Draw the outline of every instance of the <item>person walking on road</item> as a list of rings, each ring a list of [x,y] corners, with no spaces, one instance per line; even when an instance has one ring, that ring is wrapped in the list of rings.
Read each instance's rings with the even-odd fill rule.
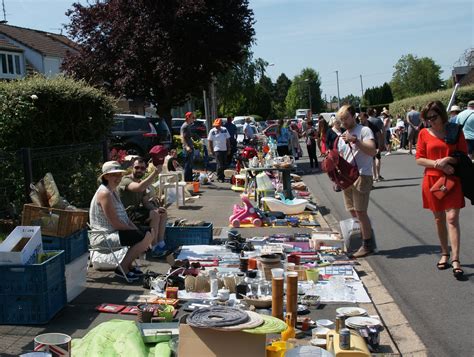
[[[209,131],[208,138],[208,143],[209,153],[215,156],[217,165],[217,176],[219,182],[224,182],[225,178],[224,171],[226,167],[227,157],[231,150],[230,140],[230,136],[226,128],[222,126],[222,120],[218,118],[214,121],[213,125],[214,127]]]
[[[474,150],[474,100],[468,101],[468,106],[465,110],[458,114],[456,120],[457,124],[461,125],[463,129],[464,135],[467,142],[468,148],[468,156],[473,160]]]
[[[304,136],[310,163],[311,172],[314,169],[319,169],[319,166],[317,157],[316,146],[316,142],[317,132],[313,126],[313,122],[312,119],[307,119],[305,133],[304,131]]]
[[[290,155],[289,149],[290,139],[290,134],[288,129],[285,125],[284,127],[284,123],[283,119],[279,119],[278,121],[278,125],[276,134],[277,148],[278,155],[281,156]]]
[[[372,108],[369,108],[367,113],[368,115],[368,121],[367,126],[373,131],[375,140],[376,148],[376,154],[374,157],[373,174],[373,178],[375,182],[385,179],[381,175],[381,152],[383,151],[385,138],[383,128],[384,130],[384,124],[381,118],[376,116],[376,110]]]
[[[234,117],[230,116],[227,119],[226,124],[224,125],[228,132],[230,136],[230,144],[231,148],[227,163],[229,165],[232,163],[233,157],[237,150],[237,137],[238,133],[237,126],[232,122]]]
[[[338,112],[338,116],[341,120],[346,130],[341,136],[341,140],[338,141],[338,150],[345,160],[358,167],[360,176],[352,185],[344,190],[344,202],[346,210],[350,212],[351,216],[358,219],[360,223],[363,243],[359,250],[352,255],[356,258],[363,257],[373,253],[372,232],[371,223],[367,214],[369,201],[369,196],[373,185],[372,171],[373,157],[376,153],[375,143],[373,134],[370,128],[357,124],[355,108],[351,105],[343,105]]]
[[[326,145],[326,139],[329,128],[328,122],[326,121],[322,115],[321,114],[318,118],[318,139],[317,144],[319,148],[320,152],[320,157],[326,156],[325,155],[328,149]]]
[[[302,157],[302,152],[301,147],[299,143],[299,131],[298,127],[296,123],[292,123],[290,126],[290,144],[291,150],[290,152],[297,161],[300,157]]]
[[[407,114],[408,132],[408,148],[409,152],[408,153],[409,155],[413,155],[413,147],[415,146],[418,135],[420,128],[421,123],[420,114],[419,112],[415,110],[415,106],[410,106],[410,110]]]
[[[440,101],[434,101],[427,104],[420,113],[423,119],[431,122],[431,127],[422,129],[419,134],[416,156],[416,161],[418,165],[425,167],[422,189],[423,208],[430,209],[433,213],[441,248],[441,258],[436,265],[439,270],[449,269],[449,256],[448,235],[451,243],[453,275],[457,279],[462,279],[464,272],[461,268],[459,259],[460,243],[460,232],[459,219],[460,209],[465,206],[464,195],[462,190],[460,178],[454,175],[454,167],[458,163],[458,159],[449,155],[457,151],[467,153],[467,143],[461,130],[457,142],[447,143],[448,115],[444,106]],[[439,200],[431,191],[436,182],[445,177],[454,182],[454,186]]]
[[[386,151],[385,156],[387,156],[391,155],[391,118],[390,114],[388,110],[384,110],[382,114],[383,118],[383,122],[384,126],[383,125],[384,130],[385,142],[385,147]]]
[[[184,163],[184,180],[187,182],[193,182],[193,172],[194,150],[194,146],[192,138],[191,126],[195,119],[194,112],[187,112],[185,115],[185,121],[182,125],[180,131],[181,138],[183,147]]]
[[[251,119],[250,117],[246,117],[245,120],[245,122],[243,126],[244,142],[244,144],[249,144],[253,143],[253,140],[255,136],[255,132],[254,129],[251,124]]]

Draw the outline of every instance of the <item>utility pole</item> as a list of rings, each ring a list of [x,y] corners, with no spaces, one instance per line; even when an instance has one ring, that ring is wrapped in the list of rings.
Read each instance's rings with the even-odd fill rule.
[[[308,78],[303,81],[307,82],[308,86],[308,90],[309,104],[309,108],[311,111],[312,113],[312,102],[311,95],[310,82],[310,78],[309,80]]]
[[[363,83],[362,79],[362,75],[360,75],[361,92],[361,97],[359,103],[359,109],[361,112],[361,103],[363,99],[364,94]]]
[[[338,101],[338,110],[340,107],[340,98],[339,85],[338,74],[338,70],[335,71],[336,75],[337,83]]]

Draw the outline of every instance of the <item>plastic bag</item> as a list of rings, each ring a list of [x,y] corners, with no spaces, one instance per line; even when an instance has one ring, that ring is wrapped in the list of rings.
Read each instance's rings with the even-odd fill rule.
[[[166,202],[168,203],[172,203],[176,202],[176,188],[167,188],[166,192],[167,192]],[[182,203],[184,198],[183,198],[182,194],[183,192],[182,190],[178,190],[178,202]]]

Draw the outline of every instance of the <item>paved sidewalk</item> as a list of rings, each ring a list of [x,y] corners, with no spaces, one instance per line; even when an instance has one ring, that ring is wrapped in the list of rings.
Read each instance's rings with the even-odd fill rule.
[[[0,356],[15,356],[23,352],[31,351],[33,347],[33,340],[36,335],[48,332],[63,332],[75,338],[81,338],[92,328],[105,321],[118,318],[134,320],[136,316],[99,313],[93,308],[103,302],[121,304],[130,294],[143,294],[148,292],[138,283],[132,284],[124,283],[114,276],[113,272],[100,272],[89,269],[87,279],[87,289],[60,312],[45,326],[0,326]],[[193,220],[203,220],[213,222],[216,236],[226,229],[228,224],[228,218],[232,210],[232,206],[240,201],[238,194],[230,190],[229,185],[217,183],[202,187],[202,195],[191,202],[187,202],[185,207],[178,210],[174,204],[168,208],[169,219],[185,218]],[[243,236],[248,237],[284,232],[310,231],[308,228],[244,228],[240,230]],[[391,339],[392,332],[390,328],[381,334],[382,351],[385,356],[399,356],[398,348]],[[165,272],[168,268],[167,263],[154,261],[146,262],[143,265],[144,270],[151,270],[157,272]],[[334,318],[335,308],[343,304],[336,305],[327,305],[321,310],[317,310],[317,318]],[[319,220],[322,229],[331,229],[331,216],[319,216]],[[378,307],[372,304],[360,305],[367,309],[370,314],[379,314]],[[389,321],[383,316],[384,321],[388,326],[392,325],[396,328],[403,325],[406,321]],[[363,274],[368,268],[362,265],[362,269],[357,269]],[[371,282],[363,280],[366,284]],[[391,317],[398,314],[390,314]]]

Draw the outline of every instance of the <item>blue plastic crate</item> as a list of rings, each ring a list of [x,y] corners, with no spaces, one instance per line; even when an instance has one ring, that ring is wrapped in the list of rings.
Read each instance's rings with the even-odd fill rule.
[[[42,236],[43,249],[48,250],[64,250],[65,256],[65,263],[67,264],[81,256],[88,251],[88,234],[87,229],[82,229],[68,236],[64,237]]]
[[[25,294],[16,294],[0,295],[0,324],[28,325],[33,324],[47,324],[66,304],[66,285],[64,280],[50,287],[44,292],[40,294],[29,295]]]
[[[65,281],[65,263],[63,251],[55,251],[56,254],[41,264],[19,265],[0,265],[0,294],[17,294],[28,295],[43,294],[51,287]]]
[[[205,226],[174,227],[170,226],[166,226],[165,237],[165,241],[166,245],[170,248],[175,248],[179,246],[188,245],[207,245],[212,244],[213,236],[213,224],[207,222]]]

